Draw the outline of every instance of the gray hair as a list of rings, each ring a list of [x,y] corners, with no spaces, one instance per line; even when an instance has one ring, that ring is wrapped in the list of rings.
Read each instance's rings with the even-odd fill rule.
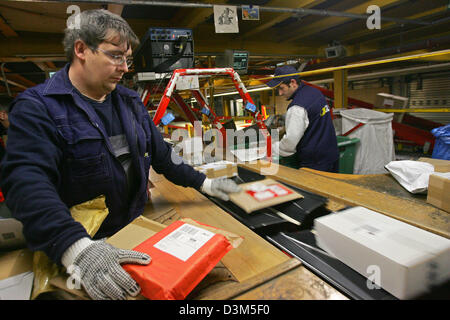
[[[111,31],[115,31],[120,36],[120,43],[125,41],[133,48],[139,44],[139,40],[128,24],[123,18],[104,9],[96,9],[79,12],[79,24],[78,26],[65,29],[65,34],[63,42],[64,50],[67,58],[69,62],[72,62],[74,57],[74,45],[77,40],[81,40],[87,44],[92,50],[96,50],[101,42],[108,40],[111,36]]]

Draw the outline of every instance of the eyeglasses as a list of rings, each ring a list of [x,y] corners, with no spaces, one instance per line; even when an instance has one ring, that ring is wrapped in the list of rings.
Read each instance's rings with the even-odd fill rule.
[[[111,57],[113,64],[118,66],[124,64],[122,63],[126,62],[128,68],[132,67],[133,61],[132,57],[127,57],[123,55],[115,55],[107,51],[100,48],[96,48],[99,50],[110,57]]]

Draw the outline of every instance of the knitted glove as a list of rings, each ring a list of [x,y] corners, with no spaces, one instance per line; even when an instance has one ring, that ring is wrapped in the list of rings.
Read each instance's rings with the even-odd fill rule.
[[[228,193],[240,192],[243,189],[238,185],[231,179],[212,179],[206,178],[201,188],[201,191],[211,196],[217,197],[227,202],[229,199]]]
[[[127,295],[136,296],[140,293],[140,287],[120,265],[124,263],[131,263],[143,265],[150,264],[151,258],[146,254],[129,250],[118,249],[102,241],[90,241],[90,244],[79,252],[73,261],[72,275],[77,271],[82,285],[90,297],[97,300],[119,299],[124,300]]]

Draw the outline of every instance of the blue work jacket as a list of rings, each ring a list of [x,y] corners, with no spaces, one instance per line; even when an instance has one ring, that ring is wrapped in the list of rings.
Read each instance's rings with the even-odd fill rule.
[[[6,196],[6,202],[14,217],[22,222],[24,235],[30,249],[44,251],[54,262],[59,263],[65,250],[77,240],[88,235],[85,229],[71,217],[69,208],[104,194],[109,213],[94,238],[102,238],[113,234],[143,213],[144,207],[148,199],[146,191],[150,166],[158,173],[162,174],[169,180],[181,186],[199,189],[205,179],[205,175],[196,171],[189,165],[172,160],[172,148],[165,141],[149,116],[137,93],[119,85],[111,93],[112,102],[118,107],[119,116],[129,147],[137,178],[137,192],[128,199],[124,196],[128,188],[126,174],[114,151],[102,122],[92,107],[75,90],[68,77],[69,64],[44,83],[28,89],[17,97],[11,107],[9,115],[10,125],[6,156],[1,165],[1,187]]]

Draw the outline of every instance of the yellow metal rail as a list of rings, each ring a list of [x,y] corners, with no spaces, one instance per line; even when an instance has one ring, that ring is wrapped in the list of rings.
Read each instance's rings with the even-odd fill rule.
[[[433,52],[417,54],[413,55],[377,60],[347,65],[335,67],[326,68],[315,70],[296,73],[285,75],[262,78],[257,79],[260,80],[265,80],[283,77],[297,75],[302,76],[306,76],[335,71],[356,68],[369,66],[381,64],[388,63],[403,61],[415,59],[420,59],[438,56],[443,55],[450,54],[450,49],[445,49],[447,50],[442,50]]]
[[[390,113],[421,113],[434,112],[432,113],[441,112],[450,112],[450,108],[419,108],[399,109],[390,109],[378,108],[374,108],[373,110]]]

